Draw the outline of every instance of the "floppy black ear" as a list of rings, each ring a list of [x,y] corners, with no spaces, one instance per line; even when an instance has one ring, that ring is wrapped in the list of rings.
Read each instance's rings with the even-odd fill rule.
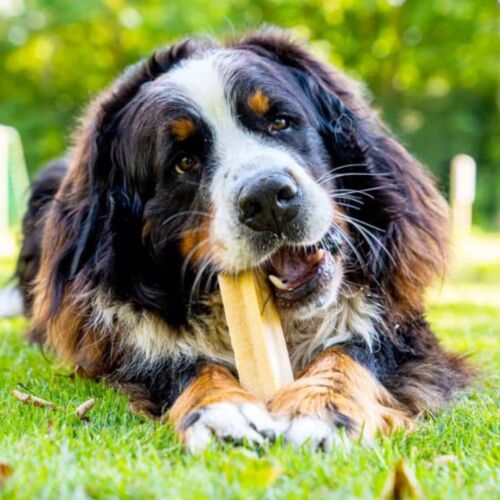
[[[142,216],[142,203],[137,188],[127,183],[124,175],[113,154],[117,131],[122,110],[135,96],[143,84],[153,80],[199,48],[199,43],[187,40],[171,47],[156,52],[147,60],[133,66],[106,91],[91,104],[74,139],[75,146],[72,152],[70,169],[57,195],[57,202],[53,208],[46,233],[46,260],[52,276],[51,282],[57,299],[53,301],[54,308],[63,296],[65,282],[76,279],[84,270],[100,281],[113,269],[113,240],[117,234],[115,224],[119,221],[122,226],[131,230],[135,224],[139,224]]]
[[[292,41],[287,33],[273,31],[249,36],[236,45],[240,48],[250,50],[286,68],[296,81],[314,108],[318,130],[330,155],[332,172],[338,192],[357,197],[364,203],[344,208],[351,233],[367,267],[367,278],[383,287],[383,291],[396,307],[418,311],[422,306],[423,290],[434,276],[443,271],[447,229],[447,206],[435,187],[429,175],[413,157],[394,139],[362,96],[358,85],[337,70],[318,61],[300,45]]]

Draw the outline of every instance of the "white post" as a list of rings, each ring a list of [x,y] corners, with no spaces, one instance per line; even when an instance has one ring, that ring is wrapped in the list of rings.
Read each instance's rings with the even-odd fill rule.
[[[9,229],[9,202],[8,195],[9,191],[8,176],[9,148],[9,128],[0,125],[0,256],[8,254],[10,252],[11,240]]]
[[[476,183],[476,164],[474,160],[470,155],[460,154],[453,157],[451,164],[451,181],[450,185],[451,193],[452,226],[453,234],[458,235],[466,235],[470,233],[472,222],[472,206],[475,199]]]
[[[25,208],[29,185],[29,181],[20,137],[18,132],[13,128],[8,126],[0,125],[0,256],[10,256],[14,254],[16,249],[14,234]],[[12,225],[16,225],[13,229]]]

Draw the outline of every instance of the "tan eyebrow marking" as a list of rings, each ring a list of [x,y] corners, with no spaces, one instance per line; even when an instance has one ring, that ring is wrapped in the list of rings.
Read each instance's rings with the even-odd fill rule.
[[[172,133],[178,140],[182,141],[193,135],[196,131],[196,127],[194,123],[191,119],[187,118],[181,118],[171,122],[170,129]]]
[[[268,96],[263,93],[259,88],[248,97],[247,101],[248,105],[252,112],[258,115],[264,115],[270,108],[270,101]]]

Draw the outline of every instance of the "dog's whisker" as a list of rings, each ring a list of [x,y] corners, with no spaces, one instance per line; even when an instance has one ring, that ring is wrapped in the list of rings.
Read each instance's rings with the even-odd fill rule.
[[[351,224],[365,240],[374,254],[376,256],[380,255],[380,251],[381,249],[394,264],[395,262],[394,258],[392,255],[380,239],[364,226],[370,227],[378,231],[385,232],[377,227],[350,216],[339,214],[340,217],[344,219],[347,223]]]
[[[206,280],[206,283],[204,289],[205,292],[210,292],[208,291],[212,290],[213,285],[212,283],[214,279],[217,275],[219,270],[215,267],[214,267],[208,276]]]
[[[356,203],[360,205],[364,205],[365,201],[359,198],[358,196],[345,194],[346,195],[341,194],[341,195],[330,193],[333,198],[339,200],[345,200],[350,201]]]
[[[189,252],[185,258],[182,265],[180,274],[181,276],[181,282],[183,286],[184,286],[186,274],[189,264],[191,260],[199,249],[204,245],[205,245],[209,242],[209,238],[207,237],[202,240],[195,245],[193,247]]]
[[[356,195],[365,196],[371,199],[376,199],[371,193],[372,192],[381,190],[385,190],[387,188],[384,186],[373,186],[375,187],[360,189],[336,189],[329,191],[333,196],[339,196],[341,197],[346,194],[349,195]]]
[[[186,211],[182,211],[171,216],[162,222],[161,226],[165,226],[166,225],[173,220],[174,220],[180,217],[192,215],[200,215],[204,217],[213,218],[213,215],[207,212],[202,211],[198,211],[188,210]]]
[[[335,172],[336,172],[343,169],[355,167],[366,167],[368,163],[352,163],[350,164],[344,164],[333,168],[323,174],[318,178],[316,182],[320,183],[323,179],[328,177],[330,176],[334,176]]]
[[[337,201],[336,204],[342,207],[349,208],[355,210],[361,210],[361,207],[359,206],[352,205],[348,203],[345,203]]]
[[[337,196],[337,195],[329,191],[327,191],[330,196],[336,200],[343,200],[348,201],[362,205],[364,204],[364,201],[355,196],[351,195],[341,195]]]
[[[199,298],[201,282],[202,277],[207,268],[212,264],[210,258],[206,258],[200,266],[196,274],[195,278],[191,287],[188,303],[188,310],[191,310],[195,297]]]
[[[362,225],[380,232],[385,234],[386,230],[368,223],[366,222],[351,216],[347,216],[349,219]]]
[[[338,174],[334,176],[330,179],[330,178],[327,180],[334,180],[346,177],[390,177],[393,175],[390,173],[366,172],[353,172],[351,173],[344,173]],[[323,181],[318,183],[320,185],[324,184],[327,181]]]
[[[349,247],[355,256],[363,270],[367,268],[365,261],[359,252],[355,247],[348,235],[346,235],[343,229],[336,223],[332,222],[333,226],[339,235],[346,243]],[[329,238],[331,243],[336,244],[331,240],[331,236],[327,232],[327,237]]]

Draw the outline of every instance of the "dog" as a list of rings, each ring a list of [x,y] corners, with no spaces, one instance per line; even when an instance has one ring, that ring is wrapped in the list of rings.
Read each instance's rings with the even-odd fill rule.
[[[443,274],[446,257],[448,208],[427,171],[396,141],[367,102],[359,84],[312,56],[307,49],[284,32],[269,29],[226,42],[188,39],[158,51],[129,69],[90,104],[82,119],[68,157],[47,167],[34,185],[24,225],[24,243],[18,265],[26,310],[32,318],[31,338],[49,347],[60,359],[73,363],[82,376],[105,380],[129,393],[133,410],[172,422],[186,448],[197,453],[213,440],[261,444],[278,436],[291,443],[325,450],[356,437],[367,441],[398,428],[411,429],[420,414],[436,410],[470,382],[471,370],[464,358],[444,351],[425,319],[424,291],[434,278]],[[217,282],[219,272],[235,273],[251,268],[269,282],[281,319],[296,380],[263,403],[239,385]]]

